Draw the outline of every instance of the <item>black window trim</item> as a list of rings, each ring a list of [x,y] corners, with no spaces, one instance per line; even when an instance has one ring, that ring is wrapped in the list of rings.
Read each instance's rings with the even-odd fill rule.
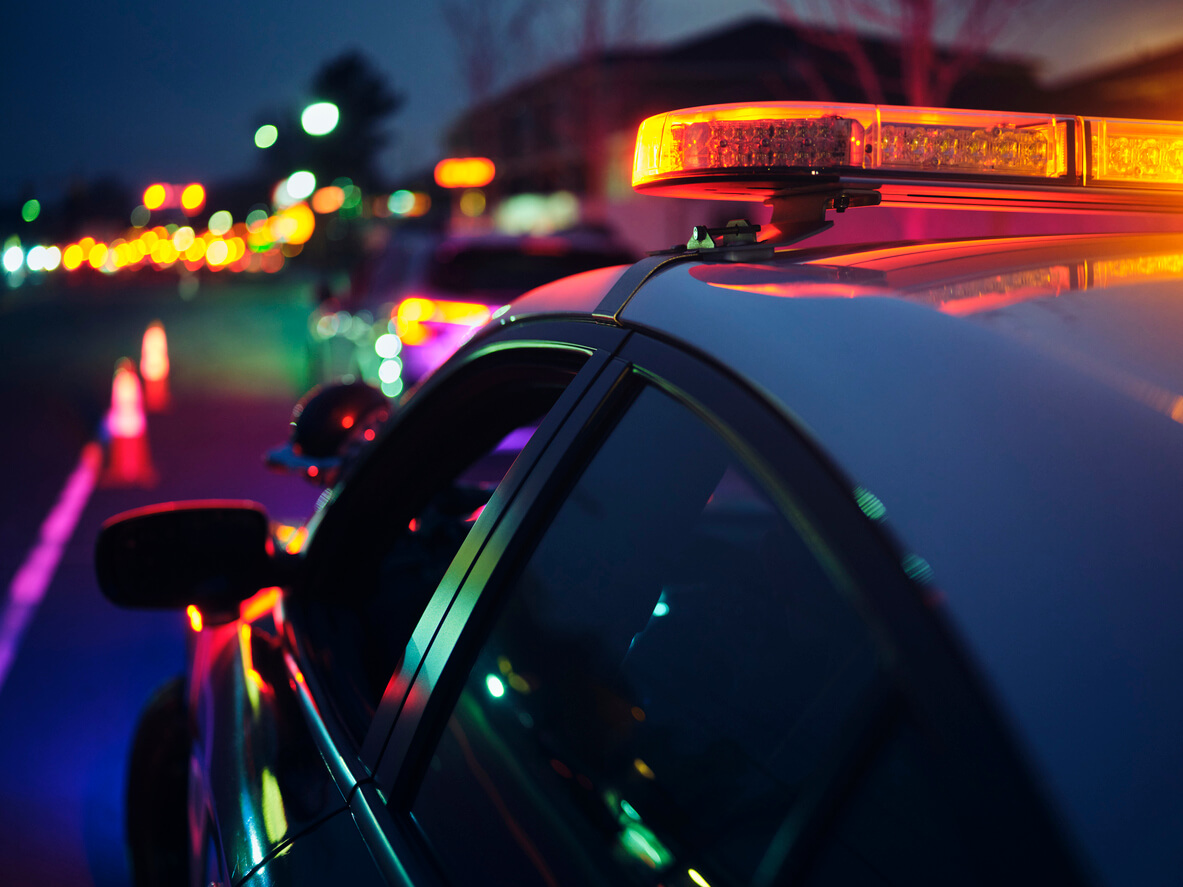
[[[572,371],[572,379],[511,473],[519,480],[526,475],[566,416],[626,335],[622,330],[591,322],[563,323],[551,321],[510,325],[463,348],[451,371],[432,378],[414,398],[416,408],[395,420],[398,426],[430,408],[435,399],[433,392],[446,386],[449,380],[491,362],[536,366],[550,362],[557,366],[578,359],[583,365]],[[371,781],[384,741],[370,736],[388,733],[395,712],[380,706],[359,746],[337,711],[309,647],[314,641],[300,628],[299,597],[334,580],[326,572],[285,591],[283,633],[287,654],[285,659],[293,684],[303,683],[302,710],[309,722],[315,739],[343,796],[348,798],[360,786]],[[489,507],[489,518],[480,522],[482,537],[495,522],[499,508]],[[349,515],[340,510],[337,522],[347,523]],[[314,550],[315,532],[303,555]]]

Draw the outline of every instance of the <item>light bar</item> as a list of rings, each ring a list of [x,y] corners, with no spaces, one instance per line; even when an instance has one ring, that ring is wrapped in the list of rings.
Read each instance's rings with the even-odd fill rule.
[[[1179,191],[1183,185],[1183,123],[855,104],[767,103],[755,105],[715,105],[670,112],[649,118],[639,126],[632,183],[638,191],[658,191],[676,196],[761,199],[781,190],[826,181],[884,185],[884,198],[912,189],[917,202],[927,203],[931,193],[957,185],[969,203],[987,203],[990,189],[1055,191],[1081,187]]]

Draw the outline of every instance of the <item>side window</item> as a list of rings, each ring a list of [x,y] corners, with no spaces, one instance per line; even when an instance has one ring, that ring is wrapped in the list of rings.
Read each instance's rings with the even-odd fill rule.
[[[641,884],[748,884],[772,849],[813,774],[851,719],[862,714],[880,665],[871,635],[798,526],[786,519],[718,436],[693,413],[656,389],[643,390],[588,465],[506,594],[412,803],[412,816],[452,885],[496,882],[522,885]]]
[[[360,749],[383,693],[430,598],[489,499],[575,373],[569,372],[535,376],[518,374],[510,384],[472,394],[473,405],[451,394],[435,399],[436,407],[422,411],[417,426],[404,432],[392,448],[374,457],[375,470],[365,478],[352,477],[347,486],[364,491],[365,501],[349,503],[347,529],[334,545],[323,589],[301,601],[299,623],[308,641],[306,646],[329,695],[329,701]]]

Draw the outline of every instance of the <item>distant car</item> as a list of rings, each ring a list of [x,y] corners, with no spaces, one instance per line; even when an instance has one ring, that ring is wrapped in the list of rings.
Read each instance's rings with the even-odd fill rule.
[[[272,537],[262,506],[232,502],[176,503],[111,519],[98,541],[101,588],[119,605],[188,608],[193,624],[188,674],[147,709],[131,764],[129,837],[138,873],[189,867],[191,884],[606,885],[1175,885],[1183,868],[1183,708],[1179,706],[1183,655],[1183,427],[1183,234],[1055,235],[811,247],[828,211],[890,198],[999,201],[1009,210],[1122,205],[1183,212],[1177,169],[1127,186],[1081,170],[1109,150],[1103,130],[1134,139],[1131,122],[797,104],[697,110],[641,128],[640,187],[716,194],[746,187],[774,202],[770,226],[696,227],[686,247],[559,280],[529,292],[469,339],[393,412],[358,386],[322,390],[296,419],[304,471],[330,483],[302,537]],[[782,129],[806,151],[853,151],[852,120],[878,156],[804,169],[712,167],[721,147]],[[884,126],[918,170],[890,167]],[[1183,139],[1183,124],[1153,123],[1155,138]],[[666,158],[673,169],[644,178],[651,158]],[[994,171],[1012,160],[1044,172]],[[922,163],[929,148],[955,170]]]
[[[361,272],[355,292],[343,303],[330,299],[310,317],[311,355],[319,381],[362,380],[379,386],[392,398],[440,364],[478,327],[486,323],[498,308],[530,289],[571,274],[605,266],[631,263],[637,256],[617,239],[595,229],[547,236],[475,235],[446,235],[415,229],[399,229],[393,234],[386,249]]]

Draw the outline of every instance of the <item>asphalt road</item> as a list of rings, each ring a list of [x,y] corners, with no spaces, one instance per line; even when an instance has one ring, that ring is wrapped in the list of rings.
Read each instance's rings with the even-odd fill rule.
[[[116,512],[162,500],[217,497],[250,498],[265,504],[275,518],[294,522],[310,513],[318,491],[301,479],[270,474],[262,467],[261,453],[286,437],[290,409],[308,383],[304,341],[311,285],[297,277],[259,280],[214,279],[184,299],[174,281],[130,285],[113,277],[56,289],[26,286],[0,292],[0,602],[0,637],[14,638],[8,668],[0,667],[0,883],[7,885],[126,885],[129,878],[124,848],[122,788],[130,739],[137,713],[157,686],[182,669],[186,623],[181,613],[119,611],[100,596],[92,573],[93,543],[102,521]],[[109,470],[99,472],[93,491],[86,498],[86,444],[98,439],[116,361],[125,355],[138,361],[142,332],[153,318],[164,321],[171,362],[169,409],[148,415],[147,440],[155,481],[150,485],[112,485]],[[40,602],[16,606],[16,577],[46,566],[69,507],[61,496],[74,475],[73,499],[84,504]],[[14,633],[14,612],[28,617]]]

